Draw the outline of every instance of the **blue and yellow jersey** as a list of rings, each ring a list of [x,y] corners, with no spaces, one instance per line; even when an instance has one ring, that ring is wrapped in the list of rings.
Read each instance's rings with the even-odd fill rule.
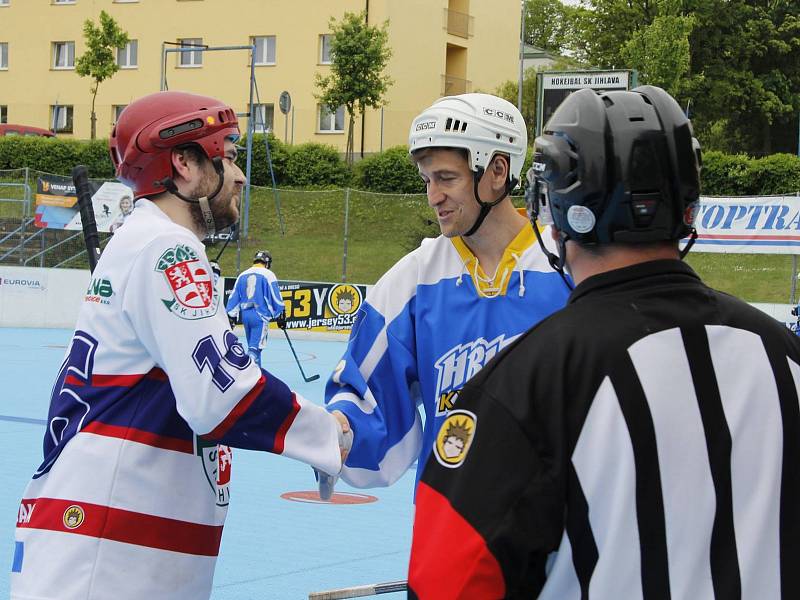
[[[456,392],[498,352],[533,325],[565,305],[569,292],[561,278],[549,265],[530,227],[524,227],[506,249],[494,277],[488,277],[461,238],[425,239],[420,247],[400,260],[371,289],[358,315],[344,355],[326,387],[327,410],[341,410],[348,418],[355,433],[354,444],[342,474],[344,480],[357,487],[388,486],[398,479],[419,458],[420,470],[430,451],[436,431],[455,401]],[[541,236],[549,244],[549,231]]]

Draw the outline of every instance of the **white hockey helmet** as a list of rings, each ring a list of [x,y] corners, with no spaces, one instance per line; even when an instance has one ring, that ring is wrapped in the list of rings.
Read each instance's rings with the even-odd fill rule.
[[[409,134],[409,150],[411,154],[425,148],[460,148],[468,150],[470,169],[476,172],[485,169],[496,153],[504,153],[510,157],[510,175],[509,189],[516,187],[520,181],[520,175],[527,152],[527,131],[523,117],[515,106],[502,98],[482,93],[468,93],[439,99],[412,121]]]

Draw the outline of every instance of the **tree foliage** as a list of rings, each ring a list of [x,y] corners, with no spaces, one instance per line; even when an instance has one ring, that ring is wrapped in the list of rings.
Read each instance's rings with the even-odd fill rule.
[[[84,23],[83,31],[87,48],[86,52],[76,60],[76,73],[82,77],[90,77],[93,81],[90,90],[92,94],[91,123],[91,139],[96,139],[96,123],[95,102],[100,83],[114,75],[119,69],[116,60],[116,50],[124,48],[129,41],[127,33],[121,29],[114,19],[104,11],[101,11],[99,19],[100,23],[98,27],[88,18]]]
[[[800,109],[800,2],[793,0],[586,0],[577,10],[573,26],[577,32],[567,52],[598,68],[631,68],[639,70],[641,82],[662,86],[677,97],[682,106],[691,105],[691,116],[703,144],[723,151],[767,154],[774,151],[796,151],[797,126]]]
[[[344,106],[349,118],[346,149],[347,165],[353,165],[353,137],[355,112],[363,113],[366,107],[377,108],[383,105],[385,94],[393,82],[384,72],[392,53],[388,43],[388,20],[379,27],[368,25],[365,12],[358,14],[346,12],[340,21],[332,17],[329,23],[332,34],[330,47],[332,64],[330,74],[326,76],[316,73],[315,84],[321,92],[316,97],[334,113],[339,106]]]
[[[579,7],[564,4],[559,0],[526,0],[524,4],[525,8],[525,41],[529,44],[552,53],[562,53],[572,47],[571,41],[574,37],[579,27],[579,16],[581,12]]]

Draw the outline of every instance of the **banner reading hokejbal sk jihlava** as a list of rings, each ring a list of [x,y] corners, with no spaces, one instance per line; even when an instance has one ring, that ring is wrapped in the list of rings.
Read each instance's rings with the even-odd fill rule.
[[[754,196],[752,197],[702,197],[694,221],[699,236],[691,252],[790,254],[800,254],[800,196]]]

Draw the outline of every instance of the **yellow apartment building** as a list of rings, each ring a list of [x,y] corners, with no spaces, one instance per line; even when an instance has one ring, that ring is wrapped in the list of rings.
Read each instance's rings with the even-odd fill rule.
[[[249,114],[250,62],[252,53],[258,98],[253,100],[256,129],[270,128],[277,137],[290,143],[325,142],[345,151],[347,119],[342,110],[332,114],[317,104],[314,73],[327,74],[330,68],[330,18],[340,19],[345,12],[367,11],[368,22],[374,26],[388,21],[389,44],[394,52],[386,72],[393,80],[383,109],[371,110],[356,119],[355,150],[370,153],[406,142],[409,122],[422,109],[443,95],[474,91],[491,91],[504,81],[517,79],[519,66],[520,0],[0,0],[0,121],[56,129],[60,137],[90,138],[91,79],[78,77],[74,69],[75,59],[85,51],[82,26],[88,18],[98,23],[101,10],[108,12],[128,34],[132,42],[116,56],[122,70],[100,85],[96,106],[98,138],[107,138],[118,114],[133,99],[160,89],[164,81],[168,89],[189,91],[221,98],[242,115]],[[256,44],[254,50],[166,52],[181,45],[213,48]],[[291,108],[285,116],[281,111],[279,99],[284,90],[291,96]],[[245,131],[248,117],[242,116],[239,123]]]

